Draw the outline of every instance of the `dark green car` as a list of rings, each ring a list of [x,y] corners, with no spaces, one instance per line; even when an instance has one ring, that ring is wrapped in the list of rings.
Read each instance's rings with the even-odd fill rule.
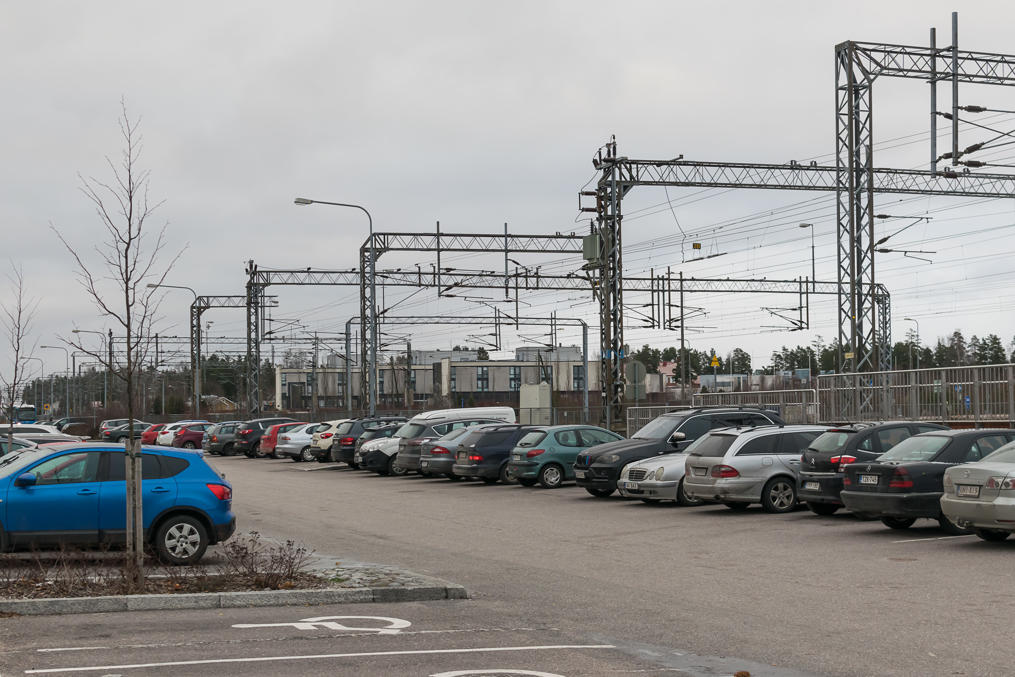
[[[543,426],[524,435],[511,453],[508,466],[508,475],[524,486],[534,486],[537,482],[546,488],[557,488],[565,481],[574,480],[573,466],[579,453],[587,448],[624,439],[621,435],[598,427],[578,425]]]

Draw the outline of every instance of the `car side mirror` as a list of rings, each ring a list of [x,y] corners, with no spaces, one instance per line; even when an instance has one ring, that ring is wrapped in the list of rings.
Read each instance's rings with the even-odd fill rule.
[[[686,435],[684,432],[676,431],[670,436],[669,441],[670,444],[675,446],[682,442],[686,440]]]
[[[37,476],[33,473],[23,473],[16,478],[14,484],[19,487],[28,487],[36,485],[37,481]]]

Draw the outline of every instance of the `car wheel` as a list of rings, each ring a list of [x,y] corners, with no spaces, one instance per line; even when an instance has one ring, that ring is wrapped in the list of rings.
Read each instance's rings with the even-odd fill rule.
[[[324,463],[329,462],[329,452],[322,453],[318,447],[316,455],[316,460],[320,463]]]
[[[300,452],[296,459],[305,462],[309,462],[314,460],[314,456],[312,450],[310,446],[305,446]]]
[[[886,516],[881,518],[882,523],[886,526],[893,529],[902,530],[907,529],[915,523],[915,518],[906,518],[890,517]]]
[[[745,511],[749,508],[749,503],[743,502],[725,502],[724,505],[730,509],[734,511],[739,512]]]
[[[396,476],[404,476],[409,472],[405,467],[394,465],[397,458],[397,453],[389,459],[387,468],[388,470],[388,474]]]
[[[244,455],[248,458],[255,458],[255,453],[253,449],[248,449],[244,451]]]
[[[615,490],[613,489],[602,489],[591,487],[585,487],[586,491],[591,495],[598,498],[605,498],[613,494]]]
[[[173,565],[186,565],[193,564],[199,561],[207,549],[209,539],[204,525],[198,520],[192,517],[184,515],[176,515],[163,521],[156,532],[155,547],[159,557],[163,562]]]
[[[445,477],[450,480],[453,481],[460,481],[463,479],[462,477],[457,475],[452,472],[448,472],[450,473],[445,473]]]
[[[797,506],[796,488],[793,480],[783,477],[775,477],[768,481],[762,491],[762,507],[767,512],[777,514],[792,512]]]
[[[806,505],[809,510],[818,515],[827,516],[834,514],[840,507],[838,505],[826,503],[815,503],[807,502]]]
[[[558,464],[550,463],[543,466],[539,473],[538,480],[542,487],[549,489],[559,488],[562,484],[564,479],[564,471]]]
[[[187,449],[195,449],[196,445],[192,442],[190,441],[183,443],[183,447]]]
[[[684,489],[684,482],[681,478],[677,488],[677,503],[682,506],[695,506],[703,504],[703,499],[688,496]]]
[[[1010,536],[1010,532],[1002,530],[992,529],[975,529],[974,532],[979,539],[990,542],[998,542],[1006,540]]]
[[[938,518],[938,522],[941,530],[950,535],[962,535],[971,533],[971,531],[961,527],[952,521],[942,513]]]
[[[515,482],[515,478],[510,471],[509,465],[505,462],[501,467],[498,476],[499,482],[506,484],[511,484]]]
[[[521,486],[528,487],[533,487],[539,481],[534,478],[518,478],[518,482]]]
[[[229,443],[224,445],[221,451],[221,456],[231,456],[235,454],[234,447],[234,443]]]

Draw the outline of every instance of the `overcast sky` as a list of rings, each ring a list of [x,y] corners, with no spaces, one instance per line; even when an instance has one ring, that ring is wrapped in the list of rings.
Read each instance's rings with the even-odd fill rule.
[[[370,210],[377,231],[449,231],[542,233],[587,231],[588,214],[579,219],[577,193],[594,175],[591,157],[615,133],[621,155],[640,158],[767,162],[811,159],[834,162],[834,44],[846,40],[926,45],[929,27],[938,26],[938,45],[950,44],[950,11],[960,9],[960,48],[1014,53],[1012,2],[910,2],[391,2],[4,2],[0,33],[5,105],[1,107],[0,221],[7,257],[23,266],[31,295],[41,301],[33,332],[38,344],[51,344],[74,328],[103,330],[109,327],[76,282],[71,258],[49,229],[57,228],[95,266],[102,225],[79,190],[79,174],[108,180],[105,158],[121,151],[117,121],[121,97],[141,123],[152,197],[164,199],[156,225],[168,222],[171,250],[187,249],[167,279],[206,294],[243,294],[247,259],[272,268],[352,268],[368,227],[362,212],[331,207],[294,207],[294,196],[362,204]],[[811,274],[811,240],[799,222],[814,223],[818,279],[834,279],[834,197],[815,193],[638,188],[625,201],[626,274],[671,267],[689,276],[794,278]],[[883,197],[877,207],[898,215],[933,215],[892,240],[911,249],[932,251],[930,263],[896,254],[878,255],[878,279],[892,291],[895,338],[919,322],[925,344],[959,327],[968,335],[998,333],[1007,344],[1015,334],[1015,278],[1010,266],[1015,202]],[[760,309],[795,306],[796,297],[707,295],[687,299],[706,310],[690,345],[721,352],[743,346],[763,366],[774,348],[836,336],[835,303],[817,300],[810,308],[811,330],[787,334],[786,323]],[[919,81],[882,81],[875,87],[877,165],[922,168],[928,163],[928,85]],[[300,320],[302,331],[336,332],[359,310],[356,288],[279,288],[275,320]],[[590,293],[526,295],[525,314],[582,317],[598,322]],[[490,330],[438,327],[385,329],[396,344],[410,335],[416,348],[444,348]],[[490,315],[487,308],[422,291],[391,313]],[[161,334],[187,336],[188,292],[167,293]],[[1015,95],[1000,88],[967,88],[962,102],[1015,111]],[[241,310],[207,312],[212,337],[244,335]],[[636,330],[637,316],[628,316],[629,344],[674,345],[672,332]],[[522,263],[562,272],[578,269],[578,259],[528,254]],[[459,254],[443,262],[461,268],[496,268],[501,258]],[[431,263],[427,254],[382,257],[380,268]],[[533,329],[506,335],[506,349],[543,337]],[[64,367],[61,351],[38,349],[48,371]],[[692,263],[691,241],[722,257]],[[1015,115],[994,115],[985,124],[1015,129]],[[991,134],[965,125],[963,146]],[[413,290],[385,290],[385,306],[392,306]],[[897,219],[877,226],[879,237],[911,222]],[[577,343],[578,334],[562,330],[560,341]],[[942,107],[950,105],[948,87],[940,87]],[[1015,163],[1001,148],[990,158]]]

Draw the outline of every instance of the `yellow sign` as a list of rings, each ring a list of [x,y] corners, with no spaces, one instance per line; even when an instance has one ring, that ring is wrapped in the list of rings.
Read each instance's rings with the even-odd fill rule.
[[[845,352],[843,356],[844,356],[844,359],[854,359],[855,356],[853,352]]]
[[[49,403],[45,403],[43,406],[43,411],[45,412],[49,412],[50,410],[50,405]]]
[[[717,356],[713,355],[712,358],[710,366],[715,367],[716,367],[720,366],[719,361]]]

